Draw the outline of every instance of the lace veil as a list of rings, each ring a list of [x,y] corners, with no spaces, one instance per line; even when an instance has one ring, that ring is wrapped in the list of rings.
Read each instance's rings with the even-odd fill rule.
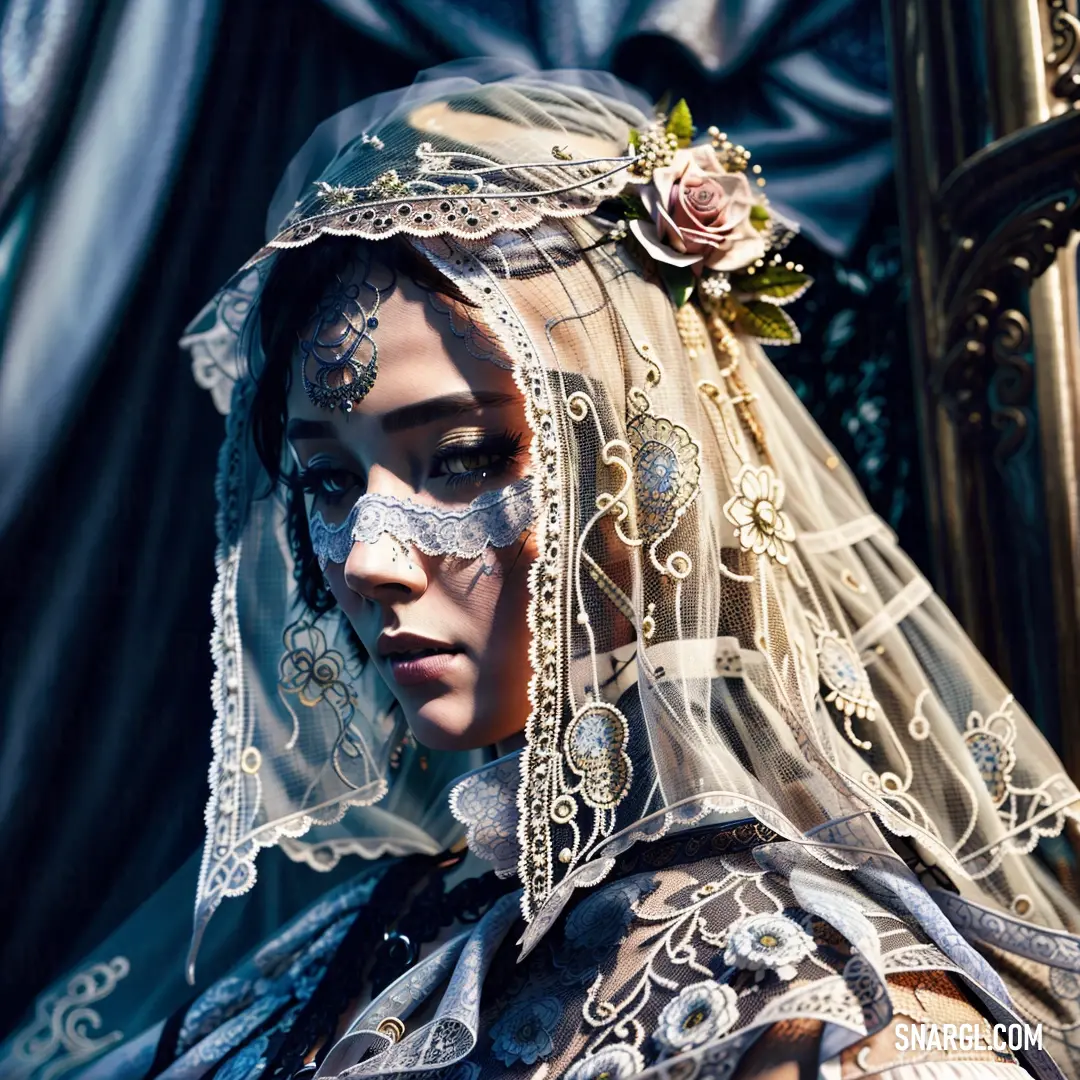
[[[409,744],[399,714],[377,675],[353,657],[337,611],[315,618],[298,600],[282,495],[267,491],[247,430],[258,357],[242,327],[273,261],[325,234],[380,240],[401,233],[475,304],[468,317],[499,361],[513,366],[533,432],[531,481],[539,556],[531,575],[531,714],[518,779],[519,865],[530,936],[538,936],[574,886],[598,882],[624,847],[719,812],[750,814],[834,867],[850,866],[897,835],[973,902],[1054,928],[1075,930],[1076,910],[1056,881],[1027,853],[1077,815],[1080,795],[1044,740],[868,505],[853,478],[755,339],[693,303],[676,304],[652,260],[626,241],[617,207],[653,117],[645,99],[610,77],[591,73],[511,72],[491,64],[486,70],[445,69],[407,89],[364,101],[321,125],[290,166],[270,207],[268,242],[203,311],[184,338],[198,378],[229,418],[220,460],[213,747],[206,847],[195,915],[196,939],[220,900],[252,886],[257,850],[273,843],[312,865],[329,865],[342,855],[437,851],[456,831],[446,809],[445,784],[480,759],[424,752]],[[783,222],[768,235],[778,250]]]

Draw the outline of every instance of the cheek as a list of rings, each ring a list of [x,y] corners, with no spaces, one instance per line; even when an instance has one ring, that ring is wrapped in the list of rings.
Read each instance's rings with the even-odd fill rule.
[[[477,636],[474,652],[477,680],[471,699],[472,723],[478,736],[483,733],[482,743],[494,743],[516,736],[524,729],[530,710],[528,694],[530,668],[529,657],[531,635],[528,624],[529,589],[528,582],[529,570],[538,553],[531,535],[526,542],[514,548],[488,553],[488,561],[494,571],[479,584],[476,608],[478,619],[472,626]]]
[[[516,651],[527,650],[529,635],[527,614],[529,599],[528,580],[529,570],[538,555],[534,538],[531,532],[527,539],[516,547],[497,552],[496,570],[491,579],[499,583],[499,595],[494,611],[493,630],[495,634],[494,647],[512,648]]]
[[[507,548],[489,550],[481,560],[468,566],[462,573],[449,575],[443,579],[443,587],[456,606],[478,658],[482,661],[485,655],[509,658],[506,654],[527,646],[528,571],[536,556],[535,543],[530,533],[529,539]]]
[[[362,598],[346,584],[344,573],[345,569],[344,564],[329,562],[326,569],[325,574],[331,592],[339,607],[350,623],[364,646],[369,652],[373,651],[380,628],[361,618],[362,606]]]

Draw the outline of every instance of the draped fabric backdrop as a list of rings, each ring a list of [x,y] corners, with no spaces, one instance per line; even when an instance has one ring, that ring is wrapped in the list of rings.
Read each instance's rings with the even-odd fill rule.
[[[199,844],[208,760],[214,461],[222,423],[175,348],[184,323],[262,240],[266,207],[282,169],[318,121],[369,93],[407,83],[422,66],[477,53],[511,56],[539,66],[605,66],[654,95],[687,96],[699,121],[722,123],[764,165],[771,197],[805,226],[796,253],[821,280],[801,316],[809,329],[804,343],[779,359],[915,557],[924,551],[890,171],[890,115],[878,0],[544,0],[502,5],[466,0],[9,0],[0,23],[0,553],[3,617],[0,647],[0,813],[6,865],[0,903],[0,995],[8,1022],[181,867]]]

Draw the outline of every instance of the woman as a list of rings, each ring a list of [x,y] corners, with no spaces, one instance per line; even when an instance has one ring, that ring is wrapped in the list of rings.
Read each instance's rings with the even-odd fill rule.
[[[771,1076],[1003,1077],[1075,1075],[1080,909],[1030,852],[1077,817],[1080,796],[1043,740],[917,573],[759,346],[795,335],[783,307],[810,283],[780,252],[791,228],[766,200],[745,152],[713,129],[698,143],[684,102],[659,117],[630,90],[604,75],[543,73],[477,82],[460,74],[366,101],[322,125],[289,168],[271,211],[273,238],[222,291],[185,341],[229,422],[220,465],[214,760],[192,956],[215,909],[253,886],[258,850],[275,845],[318,868],[359,852],[370,864],[263,945],[245,964],[159,1024],[90,1064],[84,1077],[400,1076],[586,1078]],[[1043,1046],[1022,1046],[1010,1024],[1041,1025]]]

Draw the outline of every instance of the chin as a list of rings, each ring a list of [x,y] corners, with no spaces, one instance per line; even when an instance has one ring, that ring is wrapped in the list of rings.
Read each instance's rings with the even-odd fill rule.
[[[506,730],[505,717],[479,716],[472,702],[466,703],[454,700],[456,695],[451,694],[427,703],[418,709],[406,709],[406,719],[413,736],[419,744],[431,750],[464,751],[489,747],[514,735],[516,730]]]
[[[431,750],[460,751],[482,748],[491,744],[490,725],[480,722],[468,711],[448,701],[434,701],[417,710],[406,709],[406,718],[413,736],[419,744]]]

